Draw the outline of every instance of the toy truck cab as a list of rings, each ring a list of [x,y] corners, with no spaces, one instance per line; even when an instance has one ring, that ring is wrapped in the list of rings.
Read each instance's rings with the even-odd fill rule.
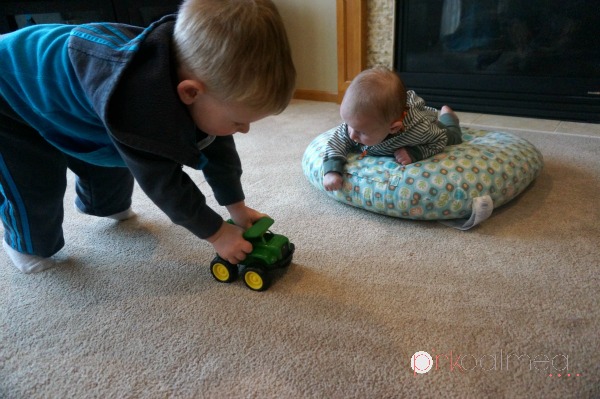
[[[272,280],[269,272],[276,269],[288,266],[291,262],[295,248],[288,238],[282,235],[273,233],[269,229],[274,222],[274,220],[268,217],[263,217],[257,221],[254,225],[244,232],[243,237],[253,245],[253,251],[238,265],[234,265],[223,259],[217,255],[213,260],[210,267],[211,273],[218,282],[229,283],[237,279],[240,269],[247,287],[256,291],[262,291],[267,289],[270,285]]]

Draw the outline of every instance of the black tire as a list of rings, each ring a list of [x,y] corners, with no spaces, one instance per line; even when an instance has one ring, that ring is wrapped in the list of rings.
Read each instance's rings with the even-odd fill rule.
[[[287,267],[288,266],[292,263],[293,257],[293,255],[295,251],[295,246],[293,243],[289,243],[289,258],[285,263],[283,266],[283,267]]]
[[[216,256],[213,260],[210,265],[210,271],[212,276],[218,281],[224,283],[230,283],[236,280],[238,276],[238,269],[237,265],[233,265],[227,261],[218,256]]]
[[[271,283],[271,279],[267,272],[263,268],[259,267],[246,267],[243,272],[244,282],[249,289],[256,291],[264,291],[269,287]]]

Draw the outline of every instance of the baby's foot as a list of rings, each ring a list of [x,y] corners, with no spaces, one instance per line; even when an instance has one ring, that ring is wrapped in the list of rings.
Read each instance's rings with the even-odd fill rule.
[[[37,273],[46,270],[55,266],[59,263],[54,258],[50,257],[46,258],[39,256],[22,253],[17,251],[11,247],[3,240],[3,247],[6,253],[13,263],[14,266],[22,272],[26,274]]]
[[[440,109],[439,116],[440,117],[443,115],[448,114],[448,118],[449,117],[454,121],[456,125],[459,125],[459,119],[455,112],[449,107],[449,106],[445,105]]]
[[[458,119],[455,113],[449,106],[445,105],[441,107],[440,114],[441,115],[449,113],[451,114]]]

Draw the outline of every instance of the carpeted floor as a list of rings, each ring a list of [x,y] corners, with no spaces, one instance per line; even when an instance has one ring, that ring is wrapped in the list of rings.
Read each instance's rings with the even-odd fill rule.
[[[4,253],[0,252],[0,398],[387,398],[420,397],[592,398],[600,396],[599,290],[600,226],[600,137],[524,132],[517,132],[542,150],[546,168],[528,190],[472,230],[462,232],[434,222],[416,222],[377,215],[338,203],[309,185],[299,165],[306,145],[318,134],[339,124],[338,105],[296,100],[283,114],[256,123],[249,134],[236,136],[245,171],[243,181],[249,205],[269,214],[276,220],[272,230],[286,235],[297,245],[293,264],[263,294],[248,290],[241,281],[222,285],[213,280],[207,267],[214,254],[210,246],[170,222],[137,188],[134,201],[137,218],[120,223],[78,214],[73,210],[73,178],[65,200],[66,218],[64,225],[67,245],[60,253],[66,265],[37,275],[22,275],[10,266]],[[433,366],[428,373],[414,374],[410,360],[419,351],[428,352]],[[189,171],[205,193],[211,194],[200,173]],[[416,356],[419,366],[427,356]]]

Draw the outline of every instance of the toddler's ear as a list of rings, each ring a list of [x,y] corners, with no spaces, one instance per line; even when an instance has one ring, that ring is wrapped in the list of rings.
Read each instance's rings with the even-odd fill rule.
[[[180,99],[183,103],[187,105],[191,105],[196,99],[199,95],[205,93],[205,87],[203,83],[197,80],[186,79],[180,82],[177,87],[177,91]]]

